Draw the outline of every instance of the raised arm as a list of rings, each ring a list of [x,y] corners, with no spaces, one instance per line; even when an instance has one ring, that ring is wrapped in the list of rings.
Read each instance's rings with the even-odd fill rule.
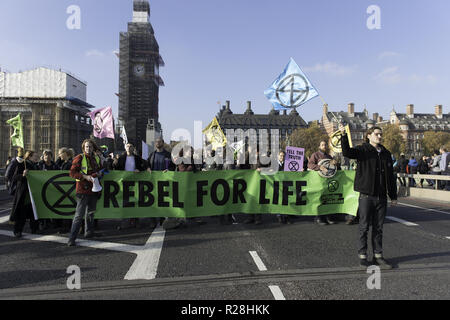
[[[342,134],[341,140],[341,144],[343,156],[352,159],[360,159],[361,157],[360,151],[358,149],[350,147],[346,131],[345,132],[345,128],[342,123],[341,125],[340,123],[339,128]]]

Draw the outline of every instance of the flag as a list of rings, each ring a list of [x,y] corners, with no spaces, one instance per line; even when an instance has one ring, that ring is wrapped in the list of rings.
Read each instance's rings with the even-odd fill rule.
[[[127,134],[126,133],[124,125],[121,129],[120,137],[123,139],[124,147],[125,149],[126,144],[128,144]]]
[[[24,148],[23,129],[21,114],[19,113],[17,116],[11,119],[6,121],[6,123],[12,126],[14,130],[13,134],[11,137],[11,142],[12,146],[16,146],[19,147]]]
[[[115,139],[114,133],[114,129],[112,109],[111,107],[100,108],[89,113],[88,114],[92,120],[94,128],[93,133],[94,137],[101,139],[104,138],[108,138]]]
[[[342,135],[340,130],[339,130],[335,132],[330,136],[330,148],[336,153],[342,153],[341,143],[341,139]],[[350,147],[353,147],[352,143],[350,130],[349,125],[346,125],[345,128],[349,142]]]
[[[291,57],[291,59],[284,70],[272,84],[271,87],[264,91],[264,93],[276,110],[284,110],[296,108],[313,98],[319,95],[317,91],[300,68]]]
[[[142,142],[142,159],[147,160],[149,156],[149,147],[143,140]]]
[[[212,145],[212,150],[216,150],[219,147],[223,147],[227,144],[226,138],[218,122],[216,116],[209,125],[202,131],[205,135],[207,139]]]

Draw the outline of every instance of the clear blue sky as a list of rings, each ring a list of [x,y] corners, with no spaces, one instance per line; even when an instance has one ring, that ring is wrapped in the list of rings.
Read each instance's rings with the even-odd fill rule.
[[[160,88],[160,118],[167,141],[175,128],[185,128],[192,131],[194,120],[202,120],[204,128],[219,110],[218,101],[230,100],[232,112],[244,113],[247,100],[252,100],[254,113],[268,113],[272,107],[263,94],[292,57],[303,70],[333,111],[346,110],[348,102],[355,102],[356,111],[362,111],[365,104],[370,113],[377,112],[386,119],[394,104],[396,111],[404,113],[407,105],[413,103],[417,113],[433,113],[435,104],[443,104],[444,113],[449,112],[450,96],[450,40],[450,1],[446,0],[369,0],[310,1],[296,0],[150,0],[151,20],[162,56],[167,65],[159,71],[167,86]],[[112,52],[119,49],[119,32],[125,31],[132,16],[132,0],[1,0],[0,5],[0,67],[11,72],[47,65],[69,70],[88,83],[88,102],[99,107],[111,105],[117,116],[118,100],[114,93],[118,91],[118,59]],[[322,100],[315,98],[297,110],[306,121],[320,119],[322,112]],[[78,5],[81,9],[81,30],[70,30],[65,26],[69,15],[65,12],[69,5]],[[365,24],[370,15],[365,11],[373,3],[381,8],[381,30],[369,30]]]

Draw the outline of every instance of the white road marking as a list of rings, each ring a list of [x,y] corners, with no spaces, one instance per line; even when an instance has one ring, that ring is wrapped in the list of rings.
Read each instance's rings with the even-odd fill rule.
[[[123,252],[136,254],[137,256],[131,267],[125,276],[124,280],[138,280],[142,279],[147,280],[154,279],[157,273],[157,269],[165,235],[165,230],[161,227],[157,227],[154,231],[144,246],[129,245],[125,244],[79,239],[76,240],[77,246],[87,247],[91,248]],[[63,244],[67,244],[68,238],[59,236],[49,235],[37,235],[22,233],[22,239],[39,241],[54,242]],[[15,237],[13,231],[0,230],[0,235],[11,237]]]
[[[127,245],[118,243],[105,242],[90,240],[76,239],[77,246],[88,247],[96,249],[102,249],[122,252],[133,253],[136,251],[140,250],[140,247],[138,246]],[[49,235],[42,235],[30,234],[22,233],[22,239],[38,241],[50,242],[54,242],[63,244],[67,244],[69,238],[59,236]],[[12,231],[0,230],[0,234],[5,236],[14,237],[14,233]]]
[[[13,208],[3,208],[1,209],[0,210],[0,214],[4,213],[5,212],[9,211]]]
[[[446,238],[450,240],[450,236],[446,237]]]
[[[276,301],[277,300],[286,300],[286,299],[280,289],[279,286],[269,286],[269,288],[271,291]]]
[[[5,223],[9,221],[9,217],[11,216],[8,215],[6,216],[0,217],[0,224],[1,224]]]
[[[260,271],[267,271],[266,267],[259,256],[256,251],[249,251],[250,254],[253,259],[259,270]],[[279,286],[271,285],[273,286],[269,286],[269,288],[273,295],[276,301],[277,300],[286,300]]]
[[[253,259],[259,270],[260,271],[267,271],[267,269],[262,261],[258,255],[256,251],[249,251],[249,252]]]
[[[137,254],[137,257],[133,264],[127,273],[124,279],[127,280],[136,280],[141,279],[150,280],[156,278],[157,270],[162,249],[164,239],[165,235],[165,231],[160,225],[157,229],[156,227],[144,247],[140,247],[139,249],[140,250],[133,252]]]
[[[386,216],[386,218],[394,221],[398,222],[407,226],[417,226],[419,225],[411,222],[409,222],[405,220],[390,216]]]
[[[445,214],[450,215],[450,212],[443,211],[434,209],[424,208],[419,206],[413,205],[402,203],[399,202],[398,204],[400,205],[416,208],[421,209],[427,211],[432,211]]]

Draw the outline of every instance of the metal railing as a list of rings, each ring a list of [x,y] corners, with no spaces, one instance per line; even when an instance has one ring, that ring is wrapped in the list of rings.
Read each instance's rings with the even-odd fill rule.
[[[419,179],[429,180],[433,180],[434,184],[434,189],[439,190],[439,186],[438,181],[450,181],[450,176],[446,175],[426,174],[411,174],[399,173],[398,172],[397,177],[401,177],[408,178],[412,178],[415,180]],[[408,179],[407,184],[408,187],[415,187],[415,186],[410,186],[409,183],[409,179]],[[416,182],[416,187],[417,186],[417,180]]]

